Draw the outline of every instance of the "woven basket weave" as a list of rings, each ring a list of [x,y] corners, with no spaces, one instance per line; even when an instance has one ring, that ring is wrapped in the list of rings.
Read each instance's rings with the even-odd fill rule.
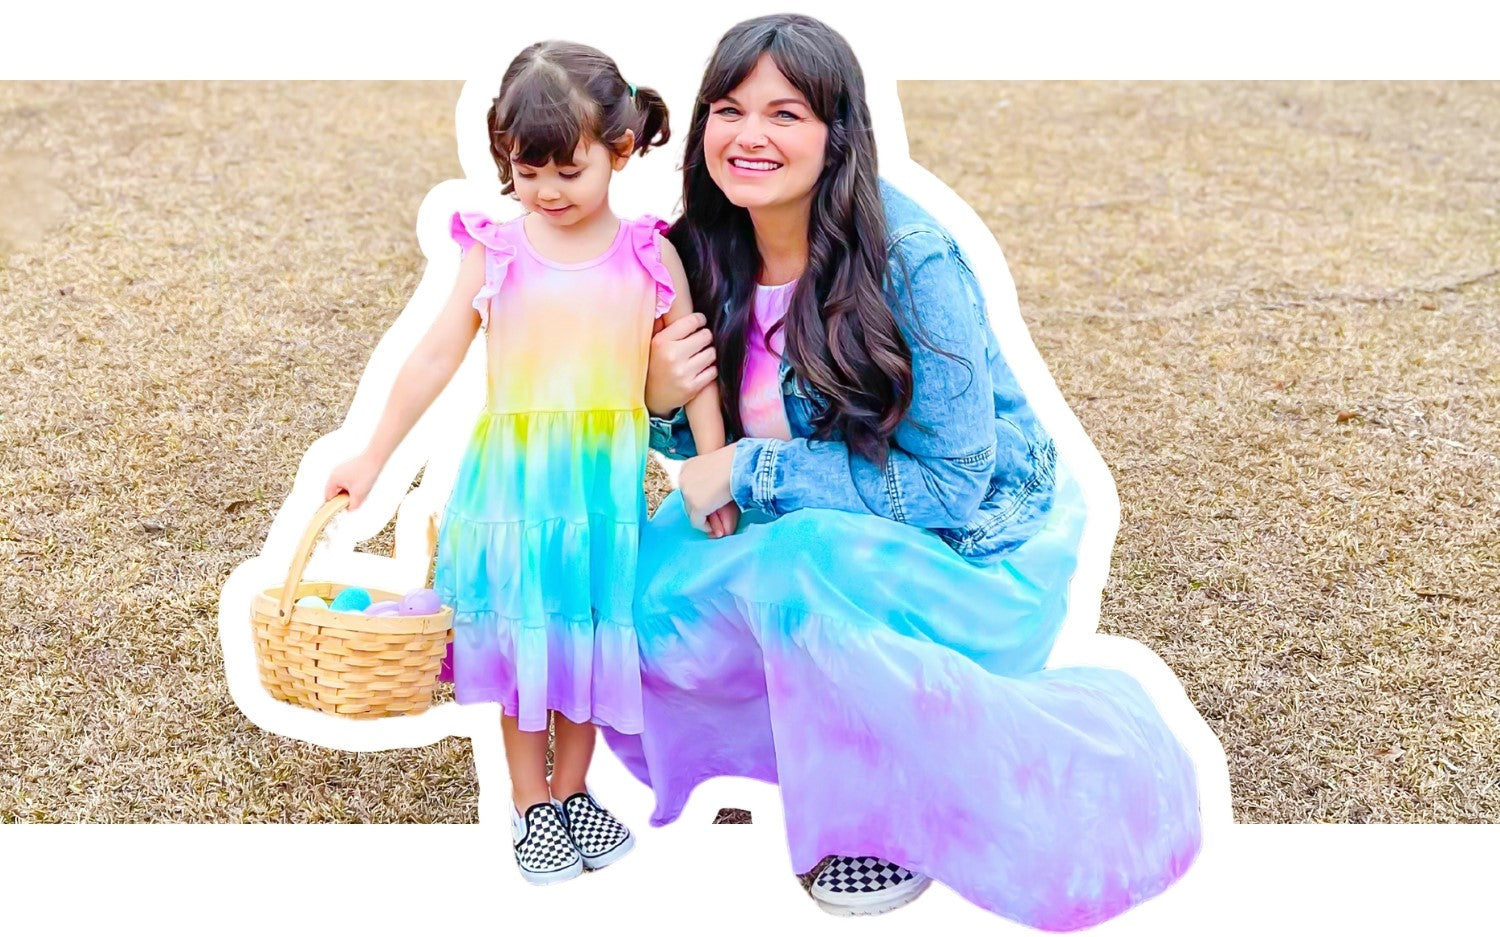
[[[331,518],[348,504],[348,494],[338,494],[318,510],[295,551],[285,583],[255,595],[251,611],[261,683],[274,698],[327,713],[360,719],[419,713],[429,708],[446,649],[452,637],[452,610],[445,606],[434,615],[381,617],[294,605],[298,599],[312,594],[330,602],[346,585],[334,582],[301,582],[301,577],[317,539]],[[428,519],[429,578],[436,548],[436,518]],[[373,601],[400,601],[402,594],[367,587]]]

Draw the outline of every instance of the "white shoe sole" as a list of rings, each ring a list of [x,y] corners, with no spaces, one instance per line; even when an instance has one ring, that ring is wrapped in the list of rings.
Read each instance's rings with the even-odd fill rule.
[[[540,872],[530,871],[517,865],[523,879],[534,885],[547,885],[570,880],[582,874],[584,870],[584,866],[581,860],[563,868],[549,872]]]
[[[876,892],[809,892],[820,909],[835,916],[858,916],[877,915],[896,910],[912,902],[931,885],[931,879],[922,875],[918,875],[898,885]]]
[[[622,858],[631,851],[635,843],[633,833],[629,833],[626,839],[610,850],[597,857],[582,856],[582,863],[587,870],[594,871],[605,868]]]

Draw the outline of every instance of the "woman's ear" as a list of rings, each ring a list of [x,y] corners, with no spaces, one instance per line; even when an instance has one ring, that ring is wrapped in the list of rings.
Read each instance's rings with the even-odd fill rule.
[[[627,129],[623,135],[616,141],[612,155],[612,166],[615,171],[622,169],[634,151],[636,138],[634,131]]]

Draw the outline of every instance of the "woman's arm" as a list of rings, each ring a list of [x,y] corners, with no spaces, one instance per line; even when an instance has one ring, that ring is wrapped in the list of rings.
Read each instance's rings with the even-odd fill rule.
[[[684,406],[706,388],[714,387],[717,371],[712,335],[706,327],[707,319],[702,313],[690,312],[679,317],[669,310],[670,322],[656,332],[651,342],[645,398],[650,418],[649,447],[671,458],[682,459],[697,455],[698,451]],[[686,279],[674,249],[672,254],[678,272],[672,272],[676,294],[674,310],[678,302],[691,302],[686,285],[675,285],[679,272]],[[663,240],[665,261],[670,243]]]
[[[653,415],[650,419],[649,447],[672,459],[683,459],[692,457],[698,454],[684,407],[678,408],[671,417],[659,418]]]
[[[909,294],[902,281],[903,260],[912,308],[898,318],[913,354],[913,400],[896,434],[884,469],[855,454],[841,441],[746,439],[737,442],[728,488],[738,505],[775,516],[806,508],[826,508],[873,514],[925,528],[959,527],[967,523],[985,496],[994,467],[996,433],[993,394],[986,353],[989,329],[979,288],[949,239],[937,230],[919,229],[900,238],[892,255],[891,279],[898,285],[887,298],[905,309]],[[907,319],[914,314],[931,342],[955,357],[945,357],[920,344]]]
[[[648,411],[654,419],[672,420],[683,405],[717,378],[716,353],[704,313],[695,312],[681,317],[657,331],[652,337],[645,399]],[[677,297],[684,297],[686,293],[678,292]]]

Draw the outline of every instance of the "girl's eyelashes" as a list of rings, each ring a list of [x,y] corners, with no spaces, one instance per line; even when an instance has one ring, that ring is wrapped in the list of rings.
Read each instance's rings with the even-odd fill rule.
[[[582,174],[582,170],[576,170],[569,172],[558,172],[561,179],[568,180],[573,180],[577,178]],[[518,170],[514,173],[518,178],[530,180],[536,178],[536,171],[522,171]]]

